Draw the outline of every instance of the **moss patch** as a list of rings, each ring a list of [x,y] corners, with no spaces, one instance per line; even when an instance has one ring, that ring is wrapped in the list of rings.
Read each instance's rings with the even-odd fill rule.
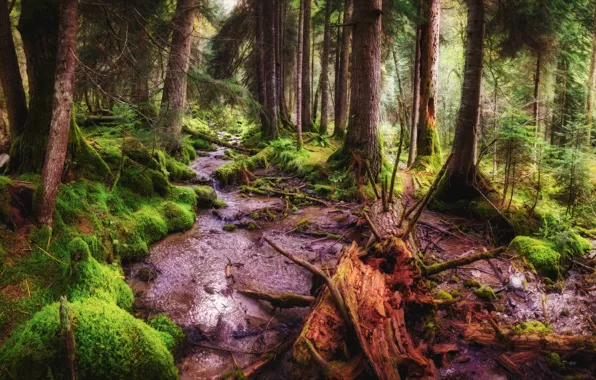
[[[529,262],[535,268],[537,272],[543,276],[555,279],[559,277],[559,264],[561,256],[558,252],[556,252],[550,244],[541,240],[523,236],[518,236],[510,243],[510,248],[518,252],[522,257],[526,258]]]
[[[545,325],[539,321],[529,321],[517,323],[512,326],[513,331],[518,335],[529,334],[540,334],[542,335],[552,333],[552,328]]]
[[[179,204],[171,202],[168,202],[162,207],[161,212],[166,222],[169,233],[184,231],[192,227],[196,219],[196,215],[190,209],[186,208]]]
[[[149,325],[162,334],[162,339],[166,344],[170,352],[174,353],[180,346],[184,340],[184,333],[181,328],[165,315],[162,314],[152,318],[148,321]]]
[[[193,189],[196,195],[197,199],[197,204],[199,208],[211,208],[217,199],[217,195],[215,191],[212,187],[208,186],[195,186]]]
[[[482,286],[474,291],[475,295],[481,299],[485,301],[489,301],[489,302],[496,299],[498,297],[497,296],[491,286],[485,285],[486,286]]]

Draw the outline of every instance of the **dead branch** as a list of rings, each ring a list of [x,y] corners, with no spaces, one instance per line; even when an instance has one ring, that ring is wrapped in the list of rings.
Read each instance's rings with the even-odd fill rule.
[[[451,260],[427,266],[422,266],[422,272],[427,276],[432,275],[451,269],[472,263],[476,261],[488,259],[493,258],[497,256],[506,251],[507,247],[503,246],[487,252],[482,252],[467,256],[458,258]]]
[[[310,306],[314,302],[315,298],[311,296],[301,295],[289,293],[272,293],[264,292],[248,289],[237,289],[238,292],[248,297],[259,300],[264,300],[270,302],[275,307],[283,308],[304,307]]]
[[[363,215],[367,222],[371,231],[377,240],[378,241],[382,240],[381,239],[381,236],[376,227],[373,223],[370,218],[366,212],[363,212]]]
[[[289,196],[295,198],[302,199],[321,204],[326,207],[330,206],[325,202],[319,199],[312,197],[305,195],[307,194],[301,193],[297,193],[287,192],[279,190],[274,189],[270,187],[265,187],[261,190],[271,193],[284,196]]]

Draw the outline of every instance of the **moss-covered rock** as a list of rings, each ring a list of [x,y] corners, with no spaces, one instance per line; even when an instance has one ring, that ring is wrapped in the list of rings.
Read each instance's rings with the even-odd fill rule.
[[[161,213],[165,220],[168,228],[168,233],[184,231],[190,229],[195,222],[196,216],[192,211],[176,203],[172,202],[165,203],[161,209]]]
[[[219,199],[215,199],[217,200],[213,201],[213,206],[215,209],[219,209],[228,207],[227,203],[223,200]]]
[[[174,353],[180,346],[184,340],[184,333],[181,328],[172,321],[164,314],[161,314],[153,318],[148,321],[148,324],[156,330],[163,334],[162,338],[166,344],[170,352]]]
[[[434,298],[436,299],[443,300],[449,300],[453,299],[453,296],[451,294],[444,290],[439,290],[434,294]]]
[[[231,232],[235,230],[236,229],[236,225],[234,224],[227,224],[223,226],[223,230],[227,232]]]
[[[217,195],[215,191],[212,187],[208,186],[204,186],[195,186],[193,189],[196,195],[197,201],[197,206],[200,208],[212,208],[213,204],[217,199]]]
[[[485,285],[486,286],[482,286],[474,291],[476,295],[476,296],[485,301],[489,301],[489,302],[496,299],[498,297],[497,296],[491,286]]]
[[[168,226],[162,215],[154,207],[144,206],[135,212],[132,216],[138,227],[139,233],[141,233],[145,241],[149,244],[160,240],[166,236],[168,232]]]
[[[510,244],[510,248],[514,250],[529,261],[539,274],[554,279],[558,278],[559,274],[559,266],[561,255],[553,249],[552,245],[539,239],[523,236],[517,236]]]
[[[145,167],[150,168],[156,170],[161,170],[161,167],[159,163],[148,148],[144,145],[137,139],[133,137],[128,136],[124,138],[122,152],[132,160]]]
[[[83,379],[177,379],[177,371],[171,354],[164,339],[164,335],[115,305],[95,298],[90,298],[84,301],[73,302],[70,306],[74,325],[75,351],[77,377]],[[54,303],[45,307],[15,333],[4,345],[0,354],[0,361],[11,378],[24,380],[45,378],[64,379],[70,377],[64,346],[60,337],[59,322],[59,303]]]
[[[95,149],[89,145],[75,121],[73,116],[70,129],[68,143],[68,160],[66,166],[70,169],[76,171],[77,177],[82,177],[103,182],[112,176],[110,168]]]
[[[466,279],[463,283],[466,288],[479,288],[481,287],[480,283],[477,280],[471,279],[467,280]]]
[[[559,354],[554,352],[550,352],[552,353],[546,353],[544,356],[545,361],[550,370],[556,372],[561,372],[565,370],[565,365],[561,358]]]
[[[521,335],[526,334],[540,334],[542,335],[552,333],[552,328],[547,326],[539,321],[527,321],[523,322],[517,323],[512,326],[512,330],[517,334]]]
[[[241,182],[244,175],[245,171],[249,171],[259,167],[266,167],[268,164],[267,155],[267,151],[265,150],[256,155],[225,164],[216,169],[213,174],[215,178],[219,180],[224,185],[230,185],[236,183]]]

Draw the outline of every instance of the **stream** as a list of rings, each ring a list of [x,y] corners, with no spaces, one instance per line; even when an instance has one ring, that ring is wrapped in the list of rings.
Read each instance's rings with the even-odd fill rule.
[[[247,196],[234,188],[222,189],[211,178],[213,171],[229,161],[224,158],[224,148],[219,149],[195,160],[191,165],[200,183],[212,183],[219,199],[226,201],[228,207],[218,210],[202,210],[191,230],[170,236],[153,246],[147,259],[131,266],[128,271],[128,279],[135,294],[135,310],[140,317],[164,313],[184,329],[186,336],[185,346],[177,360],[181,379],[215,379],[238,366],[243,367],[251,363],[261,354],[282,342],[294,338],[299,332],[310,308],[273,309],[268,302],[254,300],[239,293],[237,289],[249,289],[275,293],[291,293],[309,295],[313,281],[311,273],[294,264],[262,242],[261,237],[265,234],[287,250],[311,262],[334,264],[336,256],[344,244],[332,238],[326,239],[296,228],[300,221],[308,220],[308,229],[342,235],[354,220],[345,204],[339,203],[334,207],[307,206],[281,217],[287,206],[286,201],[278,197]],[[289,360],[279,360],[262,374],[259,378],[279,378],[292,369]],[[150,282],[142,282],[136,274],[143,266],[156,270],[157,278]],[[238,227],[232,232],[223,231],[223,225],[234,223]],[[270,169],[254,173],[262,176],[276,174]],[[268,217],[254,219],[255,212]],[[252,222],[253,231],[246,228]]]

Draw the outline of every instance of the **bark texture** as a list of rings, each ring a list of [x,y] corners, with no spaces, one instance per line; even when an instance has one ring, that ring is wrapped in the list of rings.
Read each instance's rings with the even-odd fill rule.
[[[276,138],[278,131],[278,83],[276,69],[276,53],[277,47],[276,40],[276,21],[277,9],[276,5],[279,0],[270,0],[263,3],[263,31],[266,56],[265,63],[265,74],[267,103],[266,112],[270,124],[265,137],[268,138]]]
[[[51,227],[53,223],[53,216],[55,201],[61,179],[66,157],[72,108],[76,61],[75,53],[78,30],[78,0],[63,0],[60,11],[59,35],[53,101],[53,107],[48,144],[42,175],[42,185],[41,200],[38,211],[38,217],[41,223]]]
[[[353,61],[359,63],[354,65],[352,69],[351,92],[351,101],[349,125],[344,145],[344,154],[357,157],[366,163],[361,162],[358,168],[360,177],[365,178],[368,165],[374,177],[380,172],[382,160],[378,135],[378,126],[380,113],[381,57],[381,26],[382,4],[381,0],[364,0],[355,2],[354,15],[353,44]]]
[[[7,0],[0,0],[0,81],[4,94],[11,136],[16,136],[22,132],[27,118],[27,108],[25,92],[23,86],[13,39],[10,20]]]
[[[353,0],[345,0],[344,5],[343,28],[342,26],[341,45],[337,90],[335,109],[335,120],[334,135],[338,137],[343,137],[345,133],[348,113],[348,87],[349,79],[350,57],[350,48],[352,36],[352,26],[347,24],[352,23],[353,5]]]
[[[419,116],[420,85],[420,26],[418,26],[416,32],[415,51],[412,80],[412,111],[410,127],[410,145],[408,157],[408,167],[412,165],[416,159],[417,147],[418,126]]]
[[[592,45],[590,67],[588,87],[587,91],[588,95],[587,99],[586,116],[587,133],[586,136],[586,145],[591,147],[591,132],[593,121],[593,112],[594,96],[594,92],[596,81],[596,10],[595,12],[593,24]]]
[[[312,0],[304,0],[303,37],[302,78],[302,104],[301,108],[302,116],[302,131],[307,132],[313,130],[311,111],[312,113],[311,74],[311,27],[312,23],[311,19],[312,7]]]
[[[436,129],[436,102],[438,78],[439,38],[440,14],[440,0],[423,0],[423,12],[424,22],[421,27],[420,44],[420,87],[419,110],[418,132],[417,139],[417,154],[420,158],[425,157],[432,164],[437,164],[440,157],[440,146],[438,136]]]
[[[263,24],[263,2],[257,0],[253,0],[253,8],[255,12],[255,21],[256,27],[255,40],[255,44],[257,64],[257,93],[258,101],[261,107],[260,112],[261,128],[263,135],[267,135],[270,128],[266,112],[267,106],[267,99],[265,71],[265,54]]]
[[[303,146],[302,129],[302,71],[303,49],[303,33],[304,11],[304,0],[300,0],[299,10],[298,31],[298,42],[297,47],[298,49],[296,63],[296,121],[297,143],[297,149],[301,150]]]
[[[326,0],[325,9],[324,42],[323,40],[323,52],[321,58],[321,80],[320,84],[321,92],[321,119],[319,133],[325,136],[328,134],[329,110],[329,62],[331,39],[331,34],[330,19],[332,10],[331,7],[331,0]]]
[[[195,0],[178,0],[173,20],[173,29],[170,52],[164,85],[160,116],[162,120],[161,130],[163,147],[170,153],[177,153],[181,147],[182,120],[187,96],[187,74],[190,62],[191,44],[195,15]]]

